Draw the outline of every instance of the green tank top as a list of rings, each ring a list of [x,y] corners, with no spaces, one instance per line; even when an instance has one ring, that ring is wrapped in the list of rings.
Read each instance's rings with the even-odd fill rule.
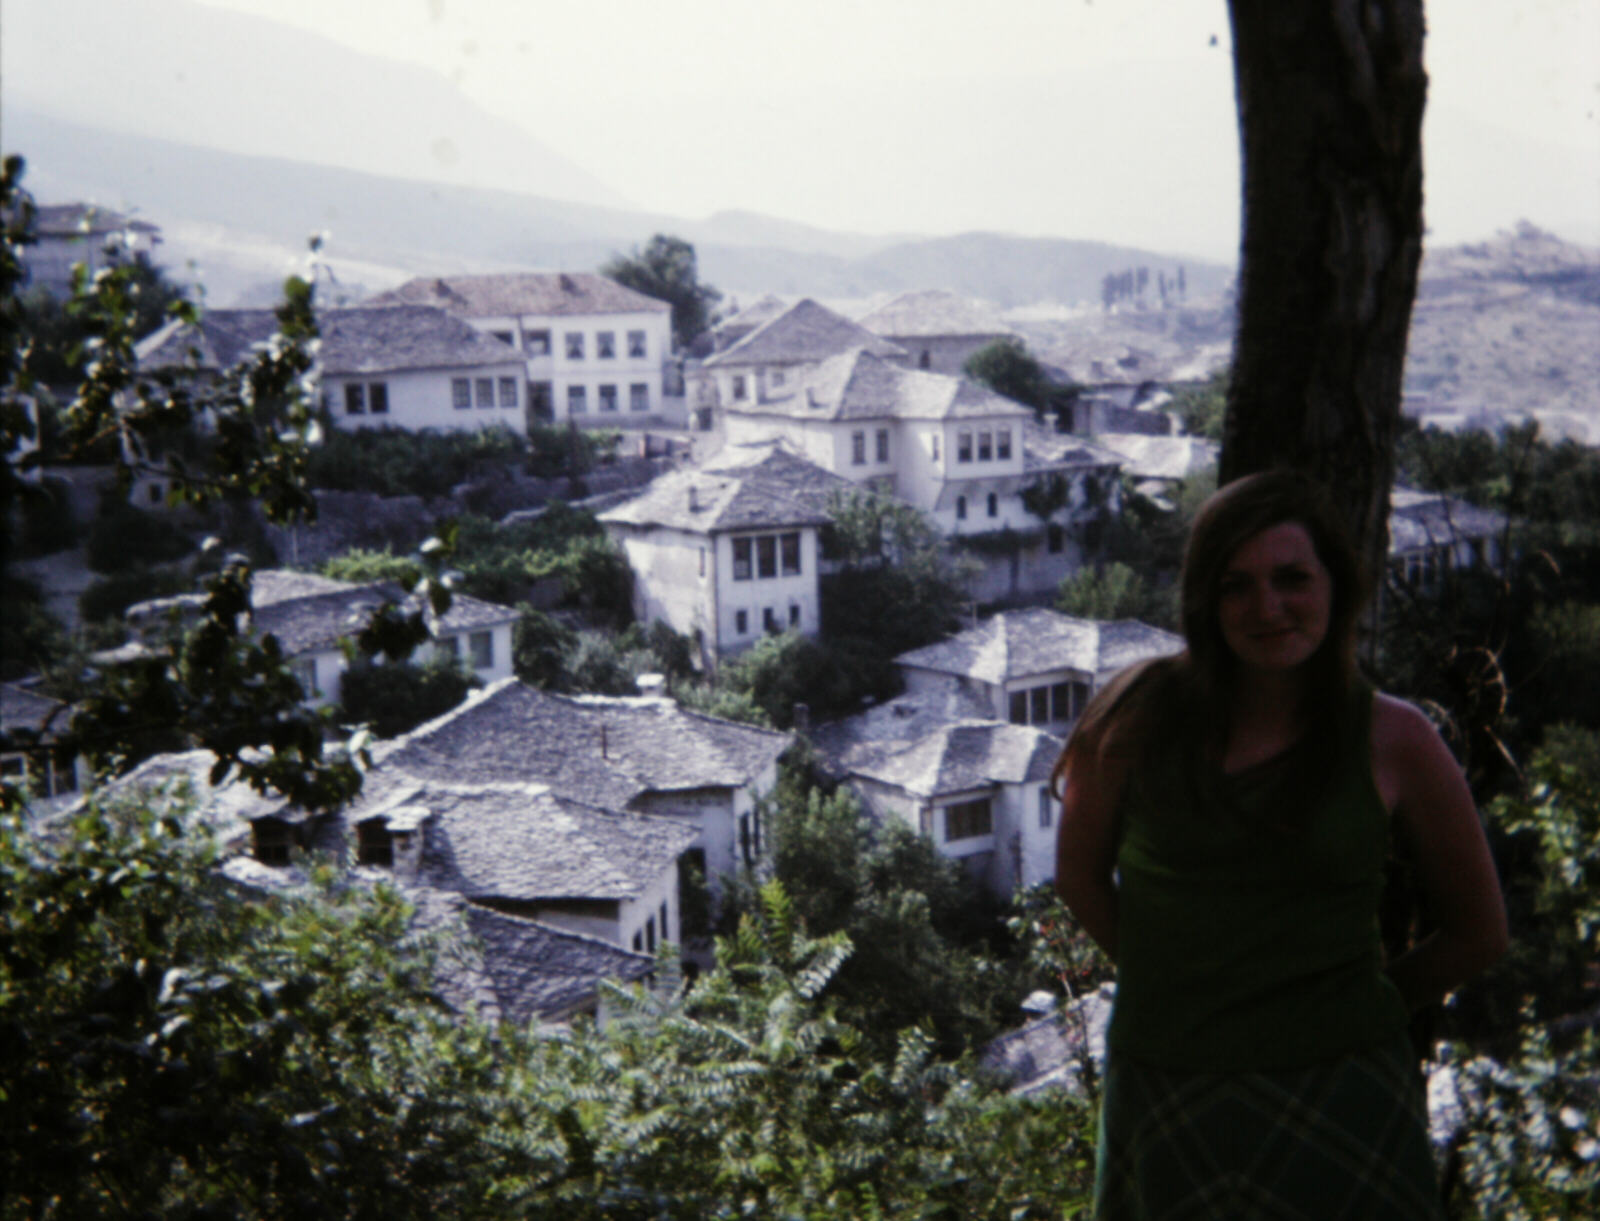
[[[1372,778],[1369,747],[1371,692],[1355,702],[1348,751],[1292,830],[1281,830],[1268,807],[1286,770],[1302,764],[1295,749],[1232,776],[1215,771],[1193,784],[1179,749],[1159,750],[1130,778],[1119,808],[1117,987],[1107,1041],[1113,1050],[1156,1066],[1205,1072],[1299,1067],[1382,1043],[1405,1033],[1409,1017],[1399,992],[1384,973],[1378,914],[1389,835],[1389,816]]]

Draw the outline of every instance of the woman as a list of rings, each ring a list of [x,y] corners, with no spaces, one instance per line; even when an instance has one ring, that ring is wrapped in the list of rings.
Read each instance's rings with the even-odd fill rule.
[[[1276,471],[1228,484],[1199,510],[1186,551],[1182,581],[1183,654],[1125,671],[1090,704],[1055,769],[1063,801],[1055,885],[1066,904],[1118,967],[1101,1129],[1095,1215],[1099,1218],[1432,1218],[1440,1216],[1419,1076],[1406,1036],[1409,1015],[1484,968],[1504,951],[1508,935],[1496,873],[1464,778],[1438,733],[1416,707],[1367,687],[1355,666],[1356,627],[1366,594],[1357,557],[1332,504],[1304,477]],[[1403,956],[1384,962],[1377,913],[1391,831],[1408,844],[1436,930]]]

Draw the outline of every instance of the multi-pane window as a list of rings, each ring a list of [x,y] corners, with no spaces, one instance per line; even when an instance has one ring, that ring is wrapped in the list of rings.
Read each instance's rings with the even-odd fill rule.
[[[1036,687],[1029,692],[1030,700],[1030,716],[1033,723],[1046,723],[1050,718],[1050,710],[1049,687]]]
[[[451,382],[452,396],[452,404],[455,409],[469,409],[471,405],[471,383],[469,378],[453,378]]]
[[[972,435],[970,431],[960,430],[957,437],[957,463],[968,463],[972,461]]]
[[[783,576],[792,576],[801,574],[801,534],[797,532],[739,537],[731,540],[734,580],[748,580],[756,577],[767,579]]]
[[[584,334],[580,332],[566,332],[565,337],[565,346],[566,358],[570,360],[580,360],[584,358]]]
[[[732,396],[735,401],[742,401],[746,399],[748,394],[746,376],[737,374],[732,377]]]
[[[468,642],[472,664],[475,669],[491,669],[494,664],[493,631],[486,630],[469,633]]]
[[[733,569],[733,580],[747,580],[752,578],[752,563],[753,541],[750,537],[732,539]]]
[[[990,800],[986,798],[955,804],[945,808],[945,841],[951,841],[986,836],[992,833],[992,817]]]
[[[596,334],[596,353],[598,359],[611,359],[615,357],[615,332],[603,331]]]
[[[347,414],[354,415],[364,414],[366,409],[365,402],[365,386],[360,383],[351,383],[344,386],[345,396],[345,406]]]
[[[1009,429],[1000,429],[996,435],[996,455],[998,460],[1007,462],[1011,457],[1011,433]]]
[[[799,575],[801,571],[801,548],[799,532],[789,532],[779,536],[782,571],[784,576]]]
[[[1009,699],[1009,720],[1017,724],[1039,724],[1070,721],[1080,713],[1089,696],[1088,683],[1065,681],[1011,692]]]
[[[876,461],[880,463],[889,462],[889,430],[885,428],[876,429],[875,439],[876,451]]]
[[[387,414],[389,409],[386,383],[380,382],[369,383],[368,389],[369,395],[369,410],[373,415]]]
[[[599,387],[599,411],[613,413],[618,410],[618,399],[617,386],[610,384],[604,384]]]
[[[486,377],[475,378],[476,400],[478,408],[493,408],[495,404],[494,379]]]
[[[866,443],[864,430],[854,430],[851,435],[851,460],[854,465],[864,464],[866,460]]]
[[[645,412],[649,410],[649,388],[647,383],[631,383],[629,389],[629,409],[633,412]]]
[[[777,536],[763,535],[756,539],[758,576],[762,578],[771,578],[777,576]]]
[[[548,356],[551,351],[551,335],[548,330],[528,331],[525,336],[525,350],[529,356]]]
[[[499,405],[503,408],[516,408],[518,404],[518,391],[517,380],[512,377],[503,377],[498,379],[499,393]]]
[[[628,354],[630,358],[644,358],[647,354],[647,347],[646,332],[642,330],[629,330],[627,334]]]
[[[767,607],[763,609],[763,630],[770,634],[777,634],[781,630],[778,621],[775,608]]]
[[[287,822],[279,818],[265,817],[253,820],[252,825],[254,855],[261,863],[277,866],[287,866],[290,862],[292,839],[292,830]]]
[[[992,434],[989,430],[981,430],[978,434],[978,451],[977,456],[979,461],[990,461],[993,457]]]
[[[579,385],[568,386],[567,396],[568,402],[568,413],[573,415],[586,413],[587,408],[586,387]]]
[[[735,634],[741,636],[746,635],[748,631],[748,611],[741,609],[735,612]]]

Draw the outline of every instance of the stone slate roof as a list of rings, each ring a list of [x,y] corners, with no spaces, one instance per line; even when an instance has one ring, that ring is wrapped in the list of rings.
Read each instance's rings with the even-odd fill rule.
[[[1012,1094],[1026,1095],[1054,1087],[1077,1093],[1081,1090],[1081,1061],[1090,1057],[1098,1070],[1105,1061],[1105,1036],[1115,993],[1115,985],[1107,984],[1057,1011],[988,1042],[979,1052],[979,1068],[998,1077]]]
[[[1119,453],[1098,444],[1098,438],[1091,440],[1072,434],[1058,432],[1031,416],[1023,425],[1022,442],[1025,468],[1029,472],[1090,466],[1121,467],[1125,461]]]
[[[1136,620],[1100,621],[1081,619],[1041,607],[1000,613],[944,641],[897,656],[896,664],[966,677],[995,684],[1069,668],[1093,677],[1150,658],[1175,654],[1185,646],[1182,637]]]
[[[264,796],[236,777],[213,786],[209,778],[217,757],[209,750],[199,749],[154,755],[124,775],[101,785],[100,798],[144,798],[166,792],[186,794],[193,800],[197,815],[216,832],[220,845],[233,846],[249,838],[249,822],[260,817],[279,817],[291,822],[303,821],[304,815],[291,807],[288,799],[276,793]]]
[[[0,683],[0,730],[8,734],[21,733],[34,736],[43,735],[47,736],[65,730],[70,719],[70,706],[60,701],[17,683]]]
[[[329,647],[359,631],[372,611],[387,598],[404,607],[414,604],[415,595],[409,595],[398,585],[389,581],[360,584],[330,582],[337,588],[324,592],[282,597],[264,604],[254,604],[253,625],[259,635],[274,634],[287,655],[294,656]],[[437,623],[436,630],[448,633],[476,630],[516,622],[518,611],[456,592],[449,611]],[[275,579],[267,582],[268,596],[285,590]]]
[[[408,886],[404,895],[415,906],[417,925],[465,935],[437,961],[442,993],[457,1010],[473,1010],[486,1022],[506,1022],[523,1028],[536,1021],[556,1022],[594,1005],[600,981],[609,979],[625,984],[644,978],[656,968],[653,958],[626,950],[606,941],[473,904],[456,895]]]
[[[994,311],[985,305],[946,290],[921,290],[903,293],[859,320],[861,326],[877,334],[893,338],[976,337],[1002,338],[1015,333]]]
[[[1457,498],[1395,486],[1391,493],[1388,552],[1391,556],[1470,539],[1498,538],[1504,533],[1507,518],[1503,514],[1477,506]]]
[[[798,302],[722,351],[714,354],[703,361],[706,368],[763,364],[787,365],[817,362],[855,348],[863,348],[880,358],[905,360],[908,354],[904,350],[807,297]]]
[[[720,341],[725,335],[734,342],[784,312],[789,306],[783,299],[773,294],[768,294],[721,322],[713,329]]]
[[[1128,433],[1097,433],[1094,438],[1095,445],[1110,451],[1121,459],[1124,469],[1138,479],[1176,480],[1183,479],[1216,465],[1220,451],[1220,445],[1201,437]]]
[[[448,780],[467,775],[481,781],[529,781],[548,785],[556,795],[608,809],[625,810],[638,798],[653,793],[735,788],[746,784],[772,764],[789,745],[790,736],[691,712],[666,699],[554,695],[507,678],[471,694],[455,709],[395,740],[383,758],[405,772],[418,778]]]
[[[524,359],[513,347],[481,332],[444,310],[425,305],[397,305],[389,307],[355,307],[322,311],[317,318],[321,333],[319,363],[325,375],[346,376],[430,369],[480,368],[499,365],[520,365]],[[190,348],[198,349],[200,368],[214,371],[232,366],[273,335],[278,323],[272,310],[205,310],[196,328],[174,320],[139,343],[136,349],[140,368],[147,371],[188,366]]]
[[[670,312],[670,305],[594,273],[528,272],[415,278],[369,300],[370,305],[408,304],[436,306],[460,317],[473,318],[532,315],[567,316]]]
[[[675,819],[608,812],[554,795],[546,785],[524,782],[469,782],[416,779],[389,763],[383,782],[369,798],[366,794],[342,816],[347,827],[375,817],[423,828],[423,847],[418,882],[481,900],[632,899],[648,889],[691,845],[699,832],[693,824]]]
[[[856,486],[777,443],[749,446],[729,446],[700,468],[686,468],[659,476],[641,495],[598,515],[600,521],[639,527],[661,526],[705,534],[741,529],[821,526],[829,520],[825,509],[832,490],[849,491]]]
[[[912,370],[858,347],[824,360],[797,382],[792,391],[781,397],[727,405],[728,414],[780,416],[800,420],[911,419],[1032,419],[1031,410],[968,379],[921,370]]]
[[[66,238],[108,234],[131,229],[140,232],[160,232],[159,227],[145,220],[132,219],[117,211],[92,204],[78,202],[53,205],[38,205],[35,210],[35,233],[42,238]]]
[[[992,721],[945,725],[910,743],[862,743],[844,752],[839,761],[849,773],[897,787],[924,799],[988,788],[996,784],[1041,783],[1048,779],[1065,742],[1061,738],[1032,727]]]
[[[352,583],[292,569],[266,569],[253,571],[251,575],[251,605],[258,609],[281,602],[304,597],[337,592],[351,588]]]

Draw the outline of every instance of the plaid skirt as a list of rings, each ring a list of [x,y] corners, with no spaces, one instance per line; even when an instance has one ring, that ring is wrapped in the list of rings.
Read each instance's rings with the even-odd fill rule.
[[[1408,1042],[1402,1041],[1303,1069],[1222,1073],[1164,1071],[1113,1054],[1108,1062],[1100,1124],[1094,1218],[1101,1221],[1439,1221],[1443,1215],[1429,1143],[1421,1077]]]

